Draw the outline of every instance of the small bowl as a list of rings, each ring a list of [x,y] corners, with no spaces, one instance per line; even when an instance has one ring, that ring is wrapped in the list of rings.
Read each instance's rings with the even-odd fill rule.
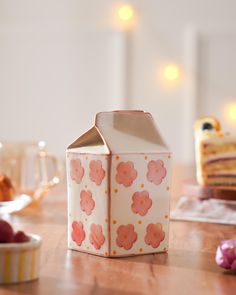
[[[38,278],[39,274],[39,267],[40,249],[42,238],[37,235],[32,234],[27,236],[29,236],[31,241],[20,243],[5,243],[0,244],[0,284],[7,284],[24,282],[34,280]]]

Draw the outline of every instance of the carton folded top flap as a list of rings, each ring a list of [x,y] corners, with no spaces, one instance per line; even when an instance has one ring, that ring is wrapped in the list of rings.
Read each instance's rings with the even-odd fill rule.
[[[95,125],[104,139],[109,149],[114,153],[157,152],[168,152],[168,149],[158,130],[150,113],[147,113],[143,111],[116,111],[112,112],[103,112],[96,115]]]
[[[69,145],[67,149],[73,149],[74,152],[78,151],[82,153],[88,153],[101,154],[99,153],[105,154],[109,154],[109,150],[101,135],[97,129],[96,127],[92,127],[92,128],[82,135],[77,139],[70,145]]]

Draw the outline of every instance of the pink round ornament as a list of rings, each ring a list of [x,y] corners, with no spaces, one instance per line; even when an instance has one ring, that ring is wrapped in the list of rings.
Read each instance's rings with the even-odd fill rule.
[[[216,262],[220,267],[231,270],[236,271],[236,238],[232,238],[234,239],[226,240],[222,241],[218,247],[217,249],[216,256]]]

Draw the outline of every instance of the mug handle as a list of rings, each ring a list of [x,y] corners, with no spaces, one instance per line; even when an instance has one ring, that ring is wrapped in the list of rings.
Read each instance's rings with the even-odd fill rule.
[[[39,161],[41,176],[42,178],[40,186],[35,192],[33,196],[33,200],[36,201],[40,201],[44,198],[43,197],[47,195],[50,189],[60,182],[62,180],[63,174],[62,164],[60,160],[54,155],[50,153],[45,150],[41,150],[39,153]],[[53,171],[53,175],[50,180],[48,176],[49,173],[48,168],[48,164],[49,160],[52,164],[53,168],[54,172]]]

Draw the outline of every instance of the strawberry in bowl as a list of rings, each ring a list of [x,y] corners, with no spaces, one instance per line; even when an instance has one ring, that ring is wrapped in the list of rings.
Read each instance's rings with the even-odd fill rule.
[[[0,219],[0,284],[5,284],[23,282],[37,279],[39,270],[39,252],[41,244],[41,238],[37,235],[30,234],[26,234],[22,231],[17,231],[15,232],[13,228],[9,223],[4,220]]]

